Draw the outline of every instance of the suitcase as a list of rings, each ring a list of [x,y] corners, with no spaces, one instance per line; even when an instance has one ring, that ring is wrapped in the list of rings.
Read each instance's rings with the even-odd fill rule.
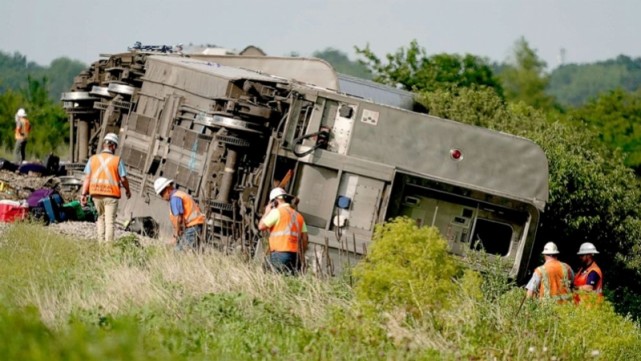
[[[50,153],[45,159],[44,164],[49,175],[58,175],[60,166],[60,158],[52,153]]]
[[[34,208],[39,206],[41,200],[51,195],[51,194],[55,191],[49,188],[42,188],[34,191],[27,197],[27,202],[29,206],[29,207]]]
[[[57,193],[52,193],[52,194],[42,199],[40,202],[45,211],[47,217],[48,223],[56,223],[68,220],[67,219],[67,216],[63,209],[63,201],[61,196]]]
[[[83,221],[85,218],[85,213],[79,201],[75,200],[70,202],[63,205],[65,212],[70,220],[76,220]]]
[[[134,217],[128,221],[125,227],[125,231],[136,233],[141,235],[153,238],[157,238],[159,226],[157,222],[151,217],[147,216],[141,217]]]
[[[10,223],[20,220],[24,220],[28,213],[28,206],[24,205],[19,202],[7,200],[0,200],[0,221]]]
[[[2,158],[0,158],[0,170],[6,170],[11,172],[15,172],[18,168],[18,165],[17,165],[6,159]]]
[[[23,163],[25,164],[21,164],[18,168],[18,172],[22,174],[35,175],[43,175],[47,174],[47,170],[46,166],[43,165],[38,163]]]
[[[43,206],[37,206],[35,207],[30,207],[29,209],[29,213],[31,220],[37,221],[41,221],[47,224],[48,224],[48,218]]]
[[[86,205],[82,207],[82,209],[84,213],[84,220],[90,222],[96,222],[98,218],[97,210],[96,209],[92,199],[90,195],[87,200],[87,201]]]

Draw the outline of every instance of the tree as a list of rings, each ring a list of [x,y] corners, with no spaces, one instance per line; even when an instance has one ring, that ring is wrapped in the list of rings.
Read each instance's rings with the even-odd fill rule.
[[[26,57],[17,52],[12,55],[0,51],[0,93],[10,89],[16,90],[25,86],[26,84],[26,75],[33,74],[41,74],[43,70],[42,67],[33,62],[28,62]]]
[[[55,59],[51,63],[49,67],[44,67],[32,62],[28,62],[26,57],[17,52],[12,55],[7,54],[0,51],[0,93],[12,89],[14,90],[23,89],[28,86],[28,77],[35,79],[47,78],[46,89],[51,100],[56,102],[59,101],[61,93],[69,90],[76,75],[86,68],[84,64],[78,61],[71,60],[65,57]]]
[[[623,54],[614,59],[586,64],[569,64],[558,67],[550,74],[550,80],[547,93],[555,97],[559,103],[565,106],[571,106],[578,107],[606,92],[619,88],[629,91],[634,91],[641,88],[641,58],[633,59]]]
[[[322,51],[317,51],[313,53],[313,56],[324,60],[331,64],[332,66],[337,72],[357,77],[359,78],[371,80],[372,76],[371,72],[362,64],[358,62],[351,61],[346,54],[336,49],[330,47]]]
[[[47,69],[46,68],[43,76],[48,79],[47,86],[48,93],[50,94],[50,99],[56,102],[60,101],[60,94],[63,92],[68,92],[72,85],[75,77],[83,71],[87,67],[84,63],[64,57],[60,57],[53,60]]]
[[[463,56],[455,54],[440,54],[428,56],[424,48],[419,47],[415,39],[410,44],[407,49],[401,48],[394,54],[386,54],[386,64],[372,52],[368,45],[364,48],[356,48],[357,53],[365,58],[362,62],[374,74],[374,81],[412,91],[431,91],[439,89],[449,89],[485,87],[493,88],[498,94],[502,94],[502,89],[499,80],[495,77],[488,60],[469,54]]]
[[[538,109],[552,109],[554,105],[553,98],[546,94],[545,91],[548,85],[549,79],[545,73],[546,63],[538,57],[535,50],[531,48],[525,39],[522,36],[514,45],[513,57],[508,63],[503,66],[499,76],[502,82],[505,94],[507,100],[515,102],[521,101]]]
[[[633,93],[626,92],[622,89],[617,89],[604,94],[589,102],[584,106],[570,112],[580,125],[587,126],[594,130],[600,140],[612,149],[619,149],[625,154],[625,164],[635,170],[637,174],[641,174],[641,89]]]

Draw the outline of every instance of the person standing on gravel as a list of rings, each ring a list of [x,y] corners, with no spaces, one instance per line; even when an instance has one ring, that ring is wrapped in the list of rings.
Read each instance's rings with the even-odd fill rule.
[[[198,205],[190,195],[182,191],[176,189],[173,185],[173,180],[164,177],[160,177],[154,181],[154,189],[157,194],[170,203],[170,210],[169,215],[174,231],[174,242],[177,250],[191,249],[196,250],[199,245],[199,241],[205,221],[205,216],[201,211]]]
[[[85,176],[84,182],[82,188],[82,194],[80,202],[84,206],[87,202],[87,196],[91,195],[98,214],[97,226],[99,242],[112,242],[114,238],[116,214],[118,202],[121,196],[121,187],[125,188],[126,195],[129,200],[131,194],[128,181],[126,177],[127,173],[123,162],[120,157],[115,155],[119,142],[118,136],[113,133],[108,133],[104,138],[102,151],[98,154],[92,156],[89,160],[84,170]]]
[[[15,160],[18,165],[22,163],[26,158],[26,146],[29,135],[31,131],[31,127],[26,111],[21,107],[17,112],[15,116],[15,148],[14,150]]]

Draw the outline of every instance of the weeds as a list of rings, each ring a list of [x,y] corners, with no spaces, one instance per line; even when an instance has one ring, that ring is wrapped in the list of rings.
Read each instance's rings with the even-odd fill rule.
[[[311,276],[287,277],[263,272],[260,266],[213,252],[202,254],[175,252],[162,246],[140,246],[134,237],[121,238],[111,247],[100,246],[92,242],[71,240],[48,232],[46,228],[36,224],[14,224],[4,233],[6,240],[0,244],[0,291],[3,306],[0,310],[0,353],[5,359],[36,360],[100,360],[104,359],[153,360],[259,359],[263,360],[326,359],[349,360],[519,359],[602,360],[634,359],[641,346],[641,333],[635,323],[616,314],[609,303],[591,306],[557,305],[527,301],[516,315],[524,291],[512,286],[504,277],[495,259],[487,258],[489,270],[483,273],[464,269],[442,249],[437,233],[397,221],[380,231],[369,252],[373,257],[358,265],[354,273],[355,293],[345,279],[320,280]]]

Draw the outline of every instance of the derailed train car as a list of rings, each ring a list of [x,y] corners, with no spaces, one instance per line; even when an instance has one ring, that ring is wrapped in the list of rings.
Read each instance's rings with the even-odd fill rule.
[[[121,201],[119,216],[124,219],[134,216],[151,216],[161,223],[163,233],[169,233],[168,206],[153,192],[153,182],[159,175],[174,179],[179,188],[193,195],[207,214],[206,241],[219,248],[254,254],[262,236],[256,226],[272,186],[280,185],[299,198],[298,208],[308,223],[310,243],[307,257],[316,272],[333,274],[343,265],[366,253],[376,224],[400,215],[411,217],[421,226],[436,226],[448,241],[452,252],[461,255],[479,248],[511,262],[510,276],[522,280],[528,268],[540,215],[548,198],[548,165],[542,149],[529,140],[412,111],[412,94],[336,74],[326,63],[313,59],[182,56],[129,52],[98,61],[77,78],[72,91],[61,96],[71,120],[72,161],[82,163],[96,151],[99,141],[108,132],[119,132],[121,139],[120,154],[128,168],[132,199]]]

